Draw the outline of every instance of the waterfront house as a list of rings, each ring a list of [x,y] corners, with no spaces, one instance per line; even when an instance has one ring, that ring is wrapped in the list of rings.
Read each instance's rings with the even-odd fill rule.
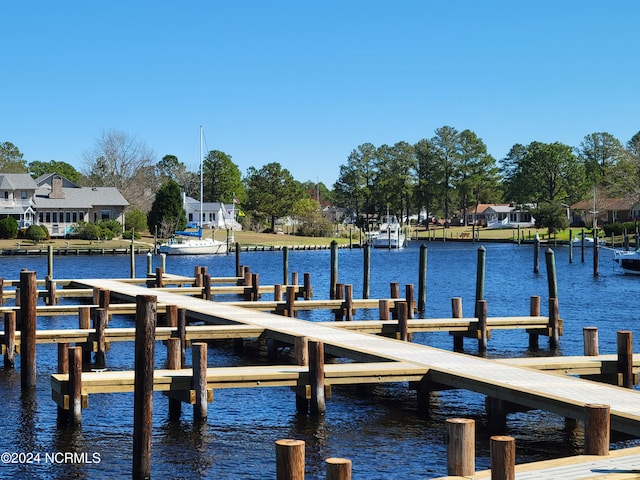
[[[46,226],[52,237],[62,237],[70,234],[74,225],[80,221],[91,222],[96,222],[100,220],[116,220],[124,225],[124,211],[129,204],[116,187],[80,187],[59,174],[52,173],[39,176],[35,181],[37,188],[34,197],[34,201],[38,224]]]
[[[601,226],[606,223],[613,223],[640,220],[640,203],[636,199],[628,198],[604,198],[598,200],[594,203],[593,199],[584,200],[571,205],[570,210],[570,221],[572,226],[584,226],[591,227],[595,224]]]
[[[37,185],[31,176],[27,174],[17,174],[0,174],[0,218],[5,218],[10,217],[16,220],[19,228],[26,228],[33,224],[35,220],[34,197]]]
[[[535,220],[532,216],[529,210],[530,206],[524,208],[510,204],[489,205],[484,211],[485,222],[488,229],[517,228],[531,228],[535,226]]]
[[[234,219],[238,211],[233,204],[225,204],[221,202],[202,202],[202,217],[201,222],[203,228],[218,229],[226,229],[238,231],[242,230],[242,226]],[[183,204],[186,215],[187,222],[187,226],[193,228],[200,226],[199,217],[200,207],[200,201],[191,197],[187,196],[183,193]]]

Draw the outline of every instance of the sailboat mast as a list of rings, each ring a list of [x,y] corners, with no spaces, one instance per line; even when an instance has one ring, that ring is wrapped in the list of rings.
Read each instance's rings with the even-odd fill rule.
[[[203,209],[203,127],[201,124],[200,129],[200,152],[199,150],[200,158],[200,188],[199,223],[200,235],[202,238],[203,217],[202,219]]]

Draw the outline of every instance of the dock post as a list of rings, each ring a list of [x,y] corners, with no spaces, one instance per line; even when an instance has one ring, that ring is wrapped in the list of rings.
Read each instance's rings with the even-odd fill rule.
[[[255,272],[252,276],[251,300],[256,301],[258,301],[260,297],[259,288],[259,274]]]
[[[277,302],[282,301],[282,285],[280,284],[276,284],[274,285],[274,289],[273,300]]]
[[[276,480],[304,480],[305,476],[305,442],[301,440],[287,439],[283,439],[275,441],[276,451]]]
[[[45,279],[45,288],[47,292],[46,303],[49,305],[56,305],[57,303],[56,287],[56,283],[50,275],[47,275]]]
[[[573,236],[572,229],[569,229],[569,262],[570,264],[573,263]]]
[[[211,300],[211,278],[209,274],[207,273],[202,276],[202,298],[206,300]]]
[[[414,284],[405,284],[405,293],[408,311],[408,319],[413,319],[416,308],[415,309],[416,305],[414,297]]]
[[[382,321],[386,321],[390,319],[389,313],[390,309],[389,304],[389,300],[385,299],[380,299],[378,303],[379,303],[379,319]]]
[[[110,290],[106,289],[99,289],[98,295],[98,299],[97,303],[101,309],[102,308],[108,310],[110,303]]]
[[[97,348],[94,359],[96,368],[100,369],[105,368],[106,362],[106,349],[105,330],[107,326],[108,312],[105,308],[96,308],[94,311],[94,326],[96,334],[96,338]]]
[[[462,297],[454,297],[451,299],[452,311],[452,318],[463,318],[462,301]],[[462,352],[464,349],[464,336],[453,334],[453,350],[456,352]]]
[[[203,271],[201,266],[195,266],[194,269],[194,281],[193,286],[196,287],[202,287],[203,285]]]
[[[627,388],[632,388],[634,383],[633,366],[632,332],[632,331],[617,331],[617,361],[619,376],[618,385]]]
[[[330,299],[336,299],[336,286],[338,279],[338,245],[336,240],[332,240],[330,247],[331,248],[330,253],[331,268],[330,277]]]
[[[487,322],[487,300],[478,300],[476,309],[478,316],[478,348],[479,352],[486,352],[487,346],[488,335]]]
[[[307,300],[311,299],[313,295],[311,283],[311,275],[309,272],[305,272],[303,276],[304,278],[304,292],[303,297],[306,301]]]
[[[390,285],[390,298],[396,300],[400,298],[399,282],[391,282]],[[397,319],[397,312],[395,308],[391,311],[391,318],[393,319]]]
[[[52,278],[53,276],[53,245],[49,243],[48,248],[48,271],[47,276]]]
[[[535,317],[540,316],[541,310],[541,300],[540,296],[530,296],[530,316]],[[529,351],[537,351],[539,348],[539,334],[532,330],[529,334]]]
[[[134,479],[151,478],[151,448],[152,428],[155,334],[157,319],[157,297],[149,295],[137,295],[136,300],[136,322],[134,362],[135,368],[134,395],[133,459],[132,475]]]
[[[427,265],[427,256],[428,250],[426,245],[422,244],[420,247],[419,266],[418,296],[418,310],[420,313],[424,313],[426,309],[426,287]]]
[[[156,267],[155,274],[155,288],[162,288],[164,287],[163,276],[164,271],[162,267]]]
[[[324,345],[322,341],[308,341],[309,359],[309,378],[311,394],[310,409],[311,414],[322,414],[326,413],[324,371]]]
[[[296,336],[294,345],[296,364],[300,366],[309,366],[308,345],[308,337],[304,336]],[[309,401],[306,395],[306,385],[301,385],[296,388],[296,411],[300,414],[307,414],[309,410]]]
[[[395,308],[397,311],[398,324],[397,325],[397,338],[402,341],[409,341],[408,326],[408,306],[406,302],[396,302]]]
[[[508,436],[492,436],[490,439],[490,467],[492,480],[515,480],[515,438]]]
[[[57,367],[57,374],[69,374],[69,354],[68,350],[71,344],[67,343],[58,343],[58,347],[57,358],[58,362]],[[58,421],[67,420],[68,418],[67,412],[62,406],[58,405],[57,410],[57,417]]]
[[[5,345],[4,364],[4,368],[14,368],[15,362],[15,342],[16,320],[16,312],[13,310],[4,313],[4,323]]]
[[[245,265],[244,269],[243,280],[243,285],[246,287],[251,287],[252,283],[252,275],[249,267]]]
[[[72,347],[68,349],[68,367],[69,389],[69,410],[71,422],[75,425],[80,425],[82,422],[82,347]]]
[[[476,312],[475,316],[479,318],[480,314],[478,311],[479,301],[484,300],[485,286],[486,255],[486,250],[483,246],[479,246],[477,254],[477,261],[476,284],[476,304]]]
[[[289,277],[288,271],[289,255],[289,251],[288,246],[284,246],[282,251],[283,253],[283,283],[284,285],[288,285]]]
[[[170,370],[178,370],[182,368],[181,353],[181,342],[179,338],[175,337],[172,337],[167,340],[167,368]],[[182,402],[178,399],[169,397],[168,402],[168,411],[170,420],[179,420],[181,415],[181,408]]]
[[[186,308],[179,308],[177,318],[177,330],[174,334],[180,339],[181,361],[181,365],[184,365],[186,361],[186,349],[187,345],[186,334]]]
[[[0,277],[0,306],[4,305],[4,278]]]
[[[370,246],[367,242],[363,248],[363,288],[362,299],[368,299],[370,294],[370,267],[371,257]]]
[[[147,257],[147,276],[150,277],[153,275],[153,260],[152,253],[150,252],[148,252]]]
[[[177,305],[165,305],[164,325],[169,327],[176,328],[178,325],[178,309]]]
[[[131,229],[131,236],[130,257],[130,278],[135,278],[135,233],[134,229]]]
[[[20,357],[21,379],[21,388],[23,392],[29,389],[36,387],[36,314],[37,292],[36,272],[24,270],[20,272],[20,316],[21,336]]]
[[[475,423],[474,419],[456,418],[446,419],[447,457],[447,475],[453,476],[472,477],[475,473]]]
[[[559,337],[560,331],[558,307],[558,298],[549,298],[549,327],[551,331],[551,334],[549,338],[550,347],[553,349],[557,348],[559,344]]]
[[[345,294],[343,312],[344,310],[344,317],[346,321],[352,321],[354,312],[353,305],[353,287],[350,283],[344,286],[344,290]]]
[[[558,291],[556,271],[554,251],[550,248],[548,248],[545,253],[546,264],[547,272],[548,286],[549,298],[558,298]]]
[[[192,350],[193,374],[192,386],[196,394],[196,401],[194,405],[194,420],[206,420],[208,415],[207,388],[207,344],[203,342],[201,343],[192,343]]]
[[[350,459],[332,457],[325,460],[326,464],[326,480],[352,480],[352,463]]]
[[[539,253],[540,241],[538,233],[536,233],[534,241],[534,260],[533,273],[536,273],[535,274],[539,273]]]
[[[236,277],[240,277],[242,276],[240,272],[241,267],[240,260],[240,245],[237,241],[235,244],[235,267]]]
[[[337,282],[335,290],[335,300],[344,300],[344,284]],[[344,320],[344,302],[341,306],[334,310],[335,317],[335,321],[339,321]]]
[[[598,327],[583,327],[584,356],[598,356],[599,354]]]
[[[609,454],[610,438],[610,406],[601,404],[585,404],[584,449],[584,455],[594,455],[605,456]]]
[[[296,317],[295,306],[295,287],[290,285],[286,289],[286,316],[291,317]]]

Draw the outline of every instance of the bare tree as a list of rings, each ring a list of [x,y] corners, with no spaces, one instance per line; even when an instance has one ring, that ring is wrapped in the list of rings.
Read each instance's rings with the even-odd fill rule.
[[[144,211],[148,210],[155,194],[156,187],[155,162],[155,154],[145,143],[123,132],[113,130],[103,131],[91,150],[83,152],[84,167],[82,171],[90,186],[116,187],[133,207]]]

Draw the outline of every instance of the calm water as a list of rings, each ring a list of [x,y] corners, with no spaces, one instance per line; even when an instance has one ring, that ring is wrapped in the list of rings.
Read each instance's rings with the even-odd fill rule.
[[[366,479],[411,478],[425,479],[446,475],[445,420],[454,416],[477,419],[477,470],[489,467],[489,437],[484,418],[484,396],[462,391],[442,392],[432,398],[432,416],[427,420],[416,415],[414,394],[403,383],[376,387],[366,395],[354,387],[335,388],[324,418],[317,419],[296,415],[294,395],[288,388],[216,391],[206,423],[194,425],[191,408],[184,405],[181,422],[167,420],[167,400],[160,394],[154,394],[153,478],[191,478],[258,479],[275,477],[274,441],[281,438],[298,438],[306,441],[307,478],[324,478],[324,459],[335,455],[352,459],[354,478]],[[56,407],[50,396],[50,375],[56,368],[57,348],[38,345],[38,386],[33,396],[20,396],[19,369],[0,371],[0,393],[5,412],[0,416],[1,452],[40,452],[43,459],[38,465],[0,465],[0,477],[57,479],[80,478],[130,478],[133,420],[133,394],[91,395],[80,429],[56,425]],[[582,264],[579,251],[574,249],[574,263],[568,264],[568,247],[555,248],[560,310],[565,326],[557,354],[581,355],[583,326],[599,326],[600,353],[616,353],[616,330],[636,330],[640,314],[633,300],[640,290],[640,278],[622,275],[614,270],[611,251],[600,251],[600,275],[594,279],[591,251],[586,253],[586,262]],[[548,295],[544,248],[540,255],[540,273],[533,274],[533,247],[486,243],[486,296],[490,316],[528,315],[530,295],[540,295],[545,316]],[[462,297],[465,316],[473,316],[478,245],[451,243],[428,243],[427,317],[450,317],[451,297]],[[508,434],[516,437],[518,463],[573,454],[582,450],[581,431],[564,431],[564,419],[541,411],[509,415]],[[415,243],[403,251],[372,250],[370,298],[389,297],[389,282],[418,284],[419,245]],[[129,277],[129,256],[54,257],[55,278]],[[310,272],[315,299],[329,298],[330,251],[289,251],[289,272]],[[236,258],[230,256],[210,258],[168,257],[167,271],[192,276],[194,265],[206,264],[213,276],[233,276]],[[282,252],[253,252],[241,254],[241,263],[260,275],[261,284],[282,283]],[[527,335],[522,332],[493,332],[487,356],[529,356]],[[339,282],[353,285],[354,297],[362,294],[362,250],[339,251]],[[1,257],[0,277],[18,279],[21,267],[36,271],[41,279],[47,272],[47,257]],[[107,355],[107,366],[115,371],[133,368],[133,343],[114,343]],[[209,366],[232,366],[248,361],[222,346],[209,349]],[[56,452],[85,452],[96,463],[46,463],[43,455]],[[447,333],[415,335],[414,341],[450,350],[453,342]],[[39,318],[42,328],[76,327],[76,318]],[[331,312],[301,312],[300,319],[332,320]],[[165,367],[165,348],[156,344],[156,369]],[[146,256],[138,257],[136,267],[138,277],[146,273]],[[130,318],[115,316],[111,326],[132,326]],[[466,353],[476,354],[476,342],[465,341]],[[537,355],[551,354],[543,337]],[[358,313],[358,318],[377,317],[377,311]],[[615,447],[627,446],[633,442],[618,440]]]

